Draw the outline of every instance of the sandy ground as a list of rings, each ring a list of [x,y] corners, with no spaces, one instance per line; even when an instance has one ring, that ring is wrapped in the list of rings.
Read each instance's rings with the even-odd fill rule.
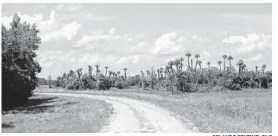
[[[112,96],[97,95],[81,94],[56,93],[55,93],[36,93],[43,95],[52,95],[78,97],[84,97],[92,99],[104,100],[106,102],[112,105],[114,110],[114,114],[110,118],[110,123],[102,128],[100,132],[105,133],[144,133],[166,133],[170,132],[185,133],[199,132],[200,131],[196,128],[192,130],[185,128],[186,125],[176,118],[175,119],[175,115],[167,110],[150,103],[143,101],[128,98]]]

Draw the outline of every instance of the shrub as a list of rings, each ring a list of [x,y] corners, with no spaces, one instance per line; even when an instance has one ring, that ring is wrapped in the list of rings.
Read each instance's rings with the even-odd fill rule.
[[[104,77],[106,76],[101,75],[100,76],[97,80],[96,86],[97,90],[106,90],[110,89],[111,86],[110,85],[108,78]]]
[[[127,87],[129,87],[128,82],[127,80],[117,80],[115,83],[115,87],[119,89],[129,88]]]

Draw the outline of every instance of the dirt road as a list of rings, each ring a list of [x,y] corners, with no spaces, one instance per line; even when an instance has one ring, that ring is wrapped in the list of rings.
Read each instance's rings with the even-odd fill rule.
[[[120,97],[110,96],[95,95],[83,94],[78,94],[56,93],[38,93],[36,94],[49,95],[59,95],[75,97],[79,97],[95,99],[103,100],[112,105],[113,106],[114,112],[111,117],[111,120],[109,125],[103,127],[101,131],[103,133],[161,133],[174,132],[181,133],[192,133],[192,130],[187,129],[184,124],[182,124],[179,120],[175,118],[173,114],[168,111],[153,104],[146,102],[133,99]]]

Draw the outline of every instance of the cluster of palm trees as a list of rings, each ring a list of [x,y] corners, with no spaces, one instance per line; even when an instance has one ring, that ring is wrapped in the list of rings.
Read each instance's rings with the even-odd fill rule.
[[[179,58],[174,60],[170,60],[167,64],[164,69],[162,67],[157,69],[157,77],[158,79],[169,76],[169,74],[174,73],[175,69],[177,71],[182,71],[183,69],[184,64],[183,62],[184,58],[182,57]],[[187,57],[187,70],[192,71],[196,71],[199,65],[199,69],[202,70],[202,62],[200,59],[200,54],[195,54],[194,56],[195,60],[195,64],[192,62],[194,61],[192,57],[191,59],[192,54],[188,52],[184,55]],[[219,66],[219,70],[225,72],[231,73],[232,71],[232,61],[234,58],[230,55],[228,55],[224,54],[223,56],[222,54],[223,61],[220,60],[216,62]],[[244,64],[243,60],[239,60],[237,63],[237,66],[239,67],[238,74],[239,72],[239,76],[242,72],[242,71],[246,70],[246,64]],[[207,66],[207,70],[210,71],[210,67],[211,63],[209,60],[206,64]],[[262,73],[264,73],[265,68],[266,70],[266,64],[262,65]],[[150,71],[146,71],[147,75],[148,78],[150,74]],[[258,66],[255,67],[256,71],[257,73],[258,71]],[[141,70],[141,75],[144,76],[144,72],[142,71]],[[227,61],[229,62],[229,66],[226,66]],[[222,67],[222,63],[223,65],[223,70]]]

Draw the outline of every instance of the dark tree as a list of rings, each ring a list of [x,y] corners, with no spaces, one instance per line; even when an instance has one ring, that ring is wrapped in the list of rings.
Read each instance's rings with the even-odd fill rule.
[[[39,30],[37,28],[35,24],[31,25],[20,21],[20,17],[16,14],[15,14],[11,23],[10,24],[10,28],[6,28],[6,27],[2,25],[2,97],[3,107],[11,106],[24,103],[31,96],[33,91],[37,85],[38,78],[36,77],[36,73],[39,73],[41,70],[40,64],[33,59],[37,56],[34,50],[38,50],[39,45],[41,41],[40,37],[38,37]]]

